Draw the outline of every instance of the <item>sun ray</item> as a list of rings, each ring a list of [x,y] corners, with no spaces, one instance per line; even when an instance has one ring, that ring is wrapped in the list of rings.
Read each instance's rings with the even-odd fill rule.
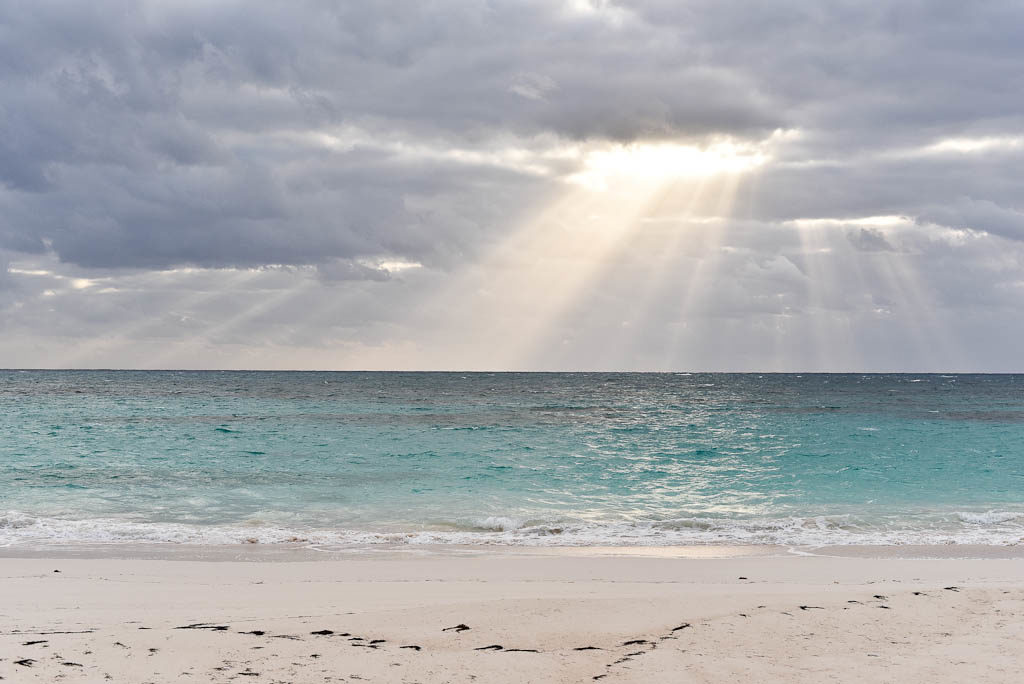
[[[761,163],[760,152],[726,146],[704,150],[678,145],[617,146],[591,154],[578,173],[569,178],[566,195],[524,224],[471,269],[438,294],[426,309],[450,308],[449,326],[470,331],[467,350],[487,348],[489,358],[476,360],[480,366],[510,368],[531,367],[536,363],[537,351],[550,341],[568,312],[592,290],[596,280],[614,268],[619,259],[631,249],[642,218],[685,183],[684,203],[699,200],[702,195],[693,189],[713,185],[722,188],[716,212],[729,203],[742,171]],[[674,251],[686,236],[680,231],[668,234],[666,244],[658,245],[659,254]]]
[[[686,351],[680,348],[683,335],[700,304],[706,300],[708,289],[720,272],[721,256],[720,251],[723,246],[729,230],[728,219],[740,180],[740,174],[729,174],[723,178],[718,188],[714,209],[711,213],[713,219],[703,232],[703,238],[692,269],[684,279],[681,289],[681,298],[676,308],[677,319],[670,335],[667,336],[662,355],[661,368],[680,368],[677,358]]]
[[[114,329],[107,330],[104,335],[80,342],[72,352],[62,357],[58,365],[62,367],[91,367],[111,365],[111,360],[118,358],[122,352],[130,349],[147,340],[165,342],[158,329],[167,324],[168,316],[186,314],[211,302],[228,298],[233,290],[241,287],[258,276],[258,271],[253,269],[233,269],[222,273],[215,289],[199,289],[186,296],[177,295],[172,305],[161,306],[148,315],[140,318],[133,318],[130,324]],[[193,272],[189,269],[177,269],[158,274],[162,278],[188,277]],[[149,364],[143,364],[147,367],[154,367]]]
[[[612,278],[624,251],[632,248],[632,242],[638,230],[644,229],[641,219],[651,207],[659,204],[659,197],[664,195],[667,189],[663,187],[653,187],[629,193],[628,200],[618,200],[615,205],[620,209],[610,219],[614,226],[607,239],[592,243],[590,247],[576,250],[574,268],[560,275],[557,280],[550,282],[552,295],[546,297],[543,307],[535,311],[532,327],[523,338],[523,343],[518,351],[518,363],[525,365],[535,364],[545,353],[547,345],[551,343],[549,334],[557,334],[552,323],[563,319],[570,310],[584,300],[598,282]]]
[[[837,359],[848,359],[855,352],[849,334],[836,334],[833,328],[837,323],[838,300],[835,290],[835,274],[830,263],[836,258],[834,248],[825,229],[815,226],[797,224],[796,228],[801,247],[801,254],[806,276],[804,294],[806,305],[803,315],[805,322],[804,329],[810,337],[802,346],[808,347],[805,363],[808,370],[826,370],[834,367]]]
[[[217,338],[223,338],[240,328],[243,324],[271,311],[282,308],[301,298],[315,286],[311,280],[306,280],[296,287],[279,289],[271,294],[263,296],[257,303],[240,310],[234,315],[217,321],[162,353],[155,356],[149,360],[149,368],[170,368],[191,367],[195,360],[203,357],[203,352],[215,348],[223,342]],[[262,368],[264,364],[256,361],[258,353],[250,347],[247,353],[234,360],[233,365],[239,368]],[[238,291],[225,296],[239,297]]]
[[[881,273],[895,294],[899,315],[904,324],[903,329],[908,330],[914,347],[913,354],[908,354],[908,359],[916,359],[919,368],[933,368],[950,369],[954,359],[960,358],[955,352],[949,336],[936,317],[937,302],[924,288],[920,274],[910,265],[909,260],[912,255],[884,252],[878,258]]]
[[[646,259],[645,277],[638,283],[631,284],[631,304],[627,320],[612,332],[612,339],[604,348],[598,367],[613,367],[617,362],[622,350],[628,345],[634,343],[638,329],[646,329],[654,317],[656,306],[662,296],[673,267],[678,265],[684,243],[698,242],[700,238],[694,235],[694,229],[703,231],[707,225],[694,225],[695,213],[709,186],[713,184],[712,177],[702,177],[693,182],[675,181],[663,190],[658,200],[644,219],[646,232],[651,236],[650,242],[655,243],[654,248],[649,247],[642,258]],[[669,216],[659,216],[661,208],[670,200],[682,200],[681,210]]]

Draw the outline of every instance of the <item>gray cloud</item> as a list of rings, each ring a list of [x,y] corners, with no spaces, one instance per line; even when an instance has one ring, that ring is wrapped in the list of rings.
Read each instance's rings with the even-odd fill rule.
[[[401,248],[417,259],[430,249],[408,243],[408,231],[443,232],[443,225],[419,226],[403,205],[404,196],[418,192],[465,194],[467,169],[437,168],[358,149],[342,152],[279,145],[261,137],[354,123],[371,132],[395,131],[439,145],[473,147],[499,135],[552,134],[570,139],[692,138],[710,134],[762,136],[777,126],[803,130],[788,154],[832,158],[959,133],[1013,128],[1023,107],[1014,30],[1021,10],[1012,3],[869,6],[794,2],[758,8],[732,3],[621,3],[599,12],[573,12],[554,3],[444,3],[421,8],[383,2],[365,6],[305,1],[287,7],[231,2],[186,7],[109,1],[96,3],[44,2],[6,7],[2,21],[10,28],[3,52],[5,97],[0,175],[8,187],[5,208],[37,219],[3,226],[5,247],[38,251],[46,238],[67,261],[96,265],[242,264],[315,261],[317,255],[346,258]],[[819,202],[848,202],[847,195],[869,191],[884,209],[886,194],[912,198],[921,189],[900,187],[881,194],[860,164],[854,169],[777,173],[790,195],[813,172]],[[898,168],[905,185],[933,180],[932,167],[910,169]],[[490,221],[452,197],[455,213],[488,226]],[[511,177],[506,191],[522,192]]]
[[[880,230],[872,228],[859,228],[861,229],[852,230],[847,233],[847,238],[856,249],[867,252],[886,251],[894,251],[894,247],[889,242]]]
[[[0,5],[0,254],[0,317],[27,349],[47,335],[70,339],[119,329],[126,340],[208,338],[219,344],[317,344],[405,351],[426,365],[446,362],[423,349],[448,348],[455,359],[470,359],[472,350],[458,345],[488,325],[444,332],[446,309],[427,294],[449,287],[574,186],[566,182],[582,162],[566,150],[629,142],[762,142],[772,137],[771,158],[744,178],[720,233],[671,252],[629,241],[604,280],[588,283],[575,308],[550,323],[547,351],[528,358],[532,365],[610,364],[676,368],[698,358],[709,368],[718,353],[768,367],[789,340],[793,364],[809,358],[812,345],[832,345],[847,358],[895,358],[893,348],[911,348],[915,331],[948,326],[957,342],[939,364],[967,357],[979,338],[964,327],[993,331],[1009,312],[1019,316],[1024,214],[1019,181],[1024,163],[1024,44],[1018,39],[1024,8],[1016,2],[858,3],[793,0],[757,6],[732,0],[547,2],[343,3],[309,0],[281,5],[235,1],[201,3],[41,1]],[[323,316],[318,327],[299,323],[307,308],[273,304],[297,287]],[[634,299],[657,259],[668,260],[661,283],[640,308]],[[621,330],[615,358],[585,340]],[[668,214],[654,217],[691,235],[714,233],[704,224],[674,223]],[[750,341],[716,347],[701,336],[740,336]],[[880,215],[907,219],[889,226],[855,222]],[[832,221],[817,233],[797,228],[808,218]],[[486,284],[473,283],[475,295],[492,296]]]
[[[431,165],[370,147],[336,151],[276,143],[272,138],[353,123],[374,135],[399,135],[407,141],[420,138],[437,148],[485,146],[495,136],[552,134],[574,139],[764,132],[781,122],[743,73],[700,63],[686,46],[666,44],[668,56],[649,45],[651,29],[628,13],[618,27],[600,16],[575,15],[549,3],[476,5],[461,3],[419,8],[401,4],[353,5],[309,1],[286,7],[237,3],[184,7],[107,1],[88,5],[57,2],[6,6],[2,20],[9,29],[4,49],[1,178],[8,188],[2,199],[7,216],[0,235],[6,248],[39,252],[47,239],[64,261],[97,266],[146,266],[295,263],[396,252],[422,261],[444,240],[446,216],[427,223],[404,207],[408,195],[448,195],[451,212],[471,223],[471,234],[453,236],[462,243],[499,223],[468,196],[485,191],[496,201],[514,192],[516,205],[531,200],[529,179],[438,159]],[[523,87],[544,88],[543,99],[522,97]]]
[[[965,197],[961,197],[944,206],[937,206],[926,209],[919,216],[920,222],[933,223],[954,228],[979,230],[1015,240],[1024,240],[1024,212],[1002,206],[990,200],[976,200]]]

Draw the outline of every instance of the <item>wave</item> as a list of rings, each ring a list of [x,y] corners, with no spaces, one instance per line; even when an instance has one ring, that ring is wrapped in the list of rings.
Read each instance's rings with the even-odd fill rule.
[[[978,525],[984,525],[1004,523],[1024,519],[1024,513],[1018,512],[994,511],[981,512],[983,513],[961,512],[956,514],[960,520],[966,523]]]
[[[145,522],[107,518],[75,519],[49,518],[11,510],[0,516],[0,546],[44,546],[74,544],[171,544],[226,545],[250,543],[269,544],[291,543],[324,548],[344,548],[385,545],[629,546],[744,545],[774,545],[815,547],[851,545],[934,545],[969,544],[1002,546],[1024,544],[1024,511],[961,512],[947,515],[906,516],[869,522],[855,516],[845,515],[746,519],[688,518],[654,521],[595,522],[575,520],[530,520],[498,516],[388,529],[314,529],[276,525],[258,521],[221,525],[203,525],[167,522]]]

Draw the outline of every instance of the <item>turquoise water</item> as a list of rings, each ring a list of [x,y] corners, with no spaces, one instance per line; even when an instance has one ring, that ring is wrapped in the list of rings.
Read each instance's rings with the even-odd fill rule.
[[[54,371],[0,371],[0,545],[106,542],[268,543],[300,539],[321,546],[436,543],[559,545],[739,543],[825,544],[958,543],[1013,544],[1024,538],[1024,375],[518,374]]]

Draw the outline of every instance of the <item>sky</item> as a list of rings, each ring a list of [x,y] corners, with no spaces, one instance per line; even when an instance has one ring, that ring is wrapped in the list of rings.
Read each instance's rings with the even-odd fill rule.
[[[9,0],[0,4],[0,367],[735,371],[1024,371],[1024,4],[1019,2],[779,0],[771,3],[701,0],[294,1]]]

